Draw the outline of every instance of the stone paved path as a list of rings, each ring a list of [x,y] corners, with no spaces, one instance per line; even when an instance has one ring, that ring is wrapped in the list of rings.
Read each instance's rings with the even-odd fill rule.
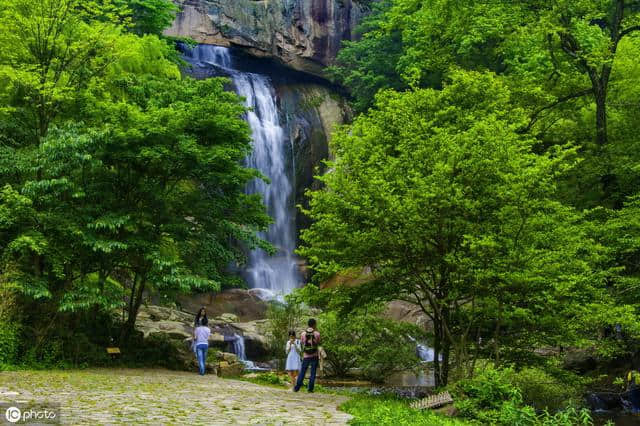
[[[217,425],[240,424],[281,425],[297,424],[304,425],[333,425],[346,424],[350,418],[348,414],[338,411],[337,406],[345,401],[344,397],[317,393],[310,395],[303,391],[297,393],[236,380],[221,379],[211,375],[201,377],[193,373],[158,370],[126,369],[96,369],[75,371],[38,371],[0,372],[0,402],[52,402],[61,404],[61,419],[63,424],[164,424]]]

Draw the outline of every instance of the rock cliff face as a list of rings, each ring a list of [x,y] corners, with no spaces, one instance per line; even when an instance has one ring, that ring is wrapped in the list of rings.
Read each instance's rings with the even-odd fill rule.
[[[354,29],[365,13],[364,8],[352,0],[176,0],[181,9],[171,28],[166,31],[166,35],[191,37],[200,43],[228,46],[242,47],[254,56],[275,58],[290,68],[321,76],[323,68],[332,63],[342,41],[354,38]]]
[[[323,161],[329,157],[329,139],[333,130],[350,119],[350,110],[342,98],[327,88],[317,84],[301,83],[290,83],[276,86],[278,93],[281,113],[286,127],[286,131],[293,148],[295,201],[297,205],[308,207],[308,201],[304,192],[309,188],[315,188],[314,176],[324,173]],[[298,230],[305,228],[310,224],[308,218],[298,211],[296,222]]]

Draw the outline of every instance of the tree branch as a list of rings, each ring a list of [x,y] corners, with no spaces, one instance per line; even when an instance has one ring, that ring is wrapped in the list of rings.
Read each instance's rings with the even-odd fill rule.
[[[538,119],[539,115],[543,112],[569,100],[582,97],[593,93],[593,89],[589,88],[557,99],[555,102],[539,109],[532,115],[530,122],[524,130],[524,133],[529,132]]]
[[[636,31],[640,31],[640,25],[635,25],[637,26],[632,26],[620,32],[617,39],[618,41],[622,39],[625,36],[631,33]]]

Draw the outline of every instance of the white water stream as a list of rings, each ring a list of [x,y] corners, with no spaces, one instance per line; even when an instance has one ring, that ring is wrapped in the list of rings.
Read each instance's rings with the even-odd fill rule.
[[[209,45],[198,45],[186,54],[189,61],[199,66],[214,66],[230,76],[238,94],[245,99],[245,105],[250,108],[246,115],[246,119],[251,129],[253,151],[246,161],[247,166],[257,169],[270,180],[268,184],[262,180],[255,179],[247,186],[247,193],[258,193],[262,195],[268,214],[274,219],[267,232],[261,233],[261,237],[268,241],[276,247],[277,252],[271,256],[261,249],[252,250],[248,256],[248,264],[242,273],[251,288],[265,289],[273,293],[271,297],[281,297],[302,284],[302,279],[294,252],[296,243],[295,213],[292,178],[293,174],[293,161],[292,148],[281,125],[275,91],[268,77],[264,75],[238,71],[233,68],[233,61],[228,48]],[[266,298],[270,297],[267,291]]]

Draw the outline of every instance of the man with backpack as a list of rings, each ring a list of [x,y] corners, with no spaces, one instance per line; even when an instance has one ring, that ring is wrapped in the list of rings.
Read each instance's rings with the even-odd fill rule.
[[[316,329],[316,320],[312,318],[308,320],[308,327],[306,331],[301,334],[301,343],[303,355],[303,359],[300,372],[298,376],[296,384],[293,391],[297,393],[302,386],[306,372],[309,367],[311,368],[308,386],[308,392],[312,393],[313,392],[317,369],[319,361],[319,354],[320,334]]]
[[[632,414],[640,414],[640,373],[637,368],[632,370],[627,373],[627,389],[632,406]]]

